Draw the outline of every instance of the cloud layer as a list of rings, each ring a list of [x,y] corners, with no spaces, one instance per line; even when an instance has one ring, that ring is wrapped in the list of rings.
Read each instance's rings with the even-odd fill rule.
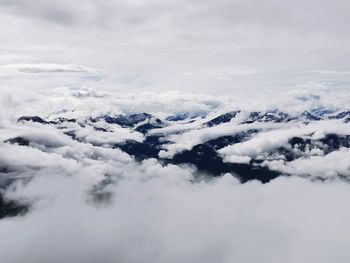
[[[105,72],[104,78],[84,80],[86,84],[117,90],[123,92],[132,90],[136,92],[147,90],[157,91],[182,90],[199,91],[207,93],[240,95],[270,92],[273,88],[273,94],[285,91],[299,85],[309,85],[313,83],[339,88],[345,88],[349,82],[349,62],[345,59],[349,54],[349,31],[346,26],[350,21],[347,14],[348,2],[340,0],[331,1],[295,1],[291,2],[270,0],[262,2],[256,0],[242,1],[161,1],[157,0],[137,1],[64,1],[54,2],[45,0],[35,1],[1,1],[0,6],[1,31],[2,36],[0,65],[44,63],[84,65],[88,68],[98,68]],[[61,76],[54,84],[35,79],[11,82],[6,78],[1,82],[28,88],[39,86],[44,87],[61,86],[63,82],[76,85],[76,79],[66,79]]]
[[[239,104],[223,98],[174,93],[156,94],[146,93],[142,96],[133,94],[117,94],[90,89],[77,89],[59,88],[45,96],[39,95],[9,98],[3,95],[9,106],[2,110],[0,137],[0,158],[2,193],[6,200],[31,203],[30,211],[23,216],[4,218],[0,220],[0,232],[5,239],[0,249],[2,260],[9,263],[48,261],[53,262],[208,262],[293,262],[306,260],[310,262],[349,262],[347,247],[349,240],[347,230],[350,213],[344,201],[350,197],[348,182],[336,176],[349,173],[349,148],[343,148],[325,155],[311,149],[296,154],[309,154],[308,158],[287,162],[266,159],[265,165],[280,172],[291,174],[310,174],[314,178],[334,178],[326,181],[313,181],[298,176],[280,177],[266,184],[253,180],[242,185],[234,176],[228,174],[215,178],[204,175],[191,166],[166,164],[153,159],[136,162],[134,158],[118,149],[112,149],[109,144],[129,139],[143,141],[145,135],[122,125],[112,124],[97,118],[105,113],[115,117],[122,113],[131,114],[146,110],[162,120],[175,114],[189,118],[182,121],[169,121],[173,125],[156,130],[162,132],[178,146],[184,141],[190,145],[236,132],[244,127],[263,129],[262,133],[252,134],[251,140],[223,148],[222,154],[227,155],[235,154],[235,161],[243,162],[244,156],[255,157],[265,151],[286,144],[286,139],[296,135],[319,139],[327,133],[349,135],[348,124],[341,120],[310,121],[306,123],[266,123],[240,124],[253,105]],[[310,96],[303,92],[278,101],[292,114],[301,111],[299,102],[303,101],[303,110],[322,109],[323,96],[327,95],[329,105],[340,105],[344,96],[329,101],[328,93],[324,91]],[[229,108],[242,110],[229,122],[209,127],[206,123]],[[26,112],[43,116],[43,123],[16,120]],[[255,108],[264,109],[274,106],[274,102],[264,100],[267,104],[256,101]],[[76,131],[76,140],[64,133],[70,130]],[[24,139],[11,144],[8,139],[20,137]],[[333,113],[341,108],[329,108]]]

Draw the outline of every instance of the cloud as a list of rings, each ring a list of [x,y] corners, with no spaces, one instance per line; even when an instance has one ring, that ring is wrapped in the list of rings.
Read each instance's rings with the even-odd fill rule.
[[[24,200],[32,204],[28,213],[20,217],[0,219],[0,228],[4,241],[0,247],[1,258],[5,263],[36,262],[166,262],[288,262],[294,262],[307,259],[308,262],[348,262],[347,245],[350,239],[346,232],[350,216],[343,201],[349,199],[348,183],[339,179],[336,174],[349,175],[349,152],[347,148],[341,148],[328,154],[315,154],[289,162],[266,159],[263,164],[278,172],[292,174],[288,177],[280,177],[265,184],[255,181],[242,184],[230,173],[217,178],[205,176],[190,166],[166,165],[152,158],[138,163],[132,157],[118,149],[110,148],[115,143],[130,139],[143,141],[144,135],[116,125],[103,122],[91,122],[89,117],[97,117],[106,114],[115,115],[123,113],[150,112],[163,121],[174,113],[202,113],[203,117],[182,121],[181,125],[169,122],[169,128],[157,129],[168,139],[172,139],[174,143],[168,150],[183,149],[213,138],[251,129],[261,129],[260,133],[250,136],[246,142],[227,147],[227,157],[236,163],[245,163],[260,153],[285,144],[292,135],[304,136],[317,140],[329,133],[349,134],[348,123],[330,120],[304,124],[292,122],[287,124],[279,123],[240,124],[247,116],[248,110],[258,104],[262,110],[270,104],[269,100],[264,107],[258,100],[255,104],[235,104],[231,100],[199,94],[167,93],[118,94],[91,88],[76,89],[62,87],[43,94],[0,97],[8,104],[2,104],[0,123],[0,163],[2,195],[11,200]],[[233,107],[243,110],[230,122],[211,127],[202,126],[206,122]],[[64,122],[56,124],[43,124],[28,122],[17,122],[18,116],[36,114],[48,121],[56,121],[60,118],[75,119],[75,122]],[[300,100],[286,93],[287,98],[278,100],[293,113],[300,110]],[[3,141],[19,137],[29,140],[28,147]],[[314,181],[296,176],[304,173],[333,180]],[[341,105],[342,98],[326,96],[334,104]],[[64,133],[73,130],[79,139],[75,141]],[[323,103],[326,93],[320,92],[317,104]],[[306,100],[302,106],[307,108],[315,105]],[[93,126],[104,128],[109,131],[94,130]]]
[[[224,161],[232,163],[248,163],[246,164],[250,163],[251,159],[251,157],[250,156],[236,155],[228,155],[230,156],[225,156]]]
[[[16,70],[23,73],[36,73],[40,74],[49,73],[65,73],[96,74],[100,74],[98,70],[88,68],[80,65],[60,64],[36,63],[38,64],[16,64],[4,65],[0,67],[0,69],[6,70]]]
[[[350,71],[336,71],[332,70],[334,71],[330,70],[314,70],[316,71],[311,71],[311,73],[324,74],[344,74],[349,75],[350,73]]]
[[[320,121],[320,122],[308,124],[300,124],[292,123],[290,127],[280,127],[276,126],[273,130],[259,133],[249,140],[235,144],[227,146],[219,150],[219,153],[223,155],[225,160],[229,162],[231,155],[235,156],[240,155],[254,157],[265,152],[270,152],[278,148],[286,145],[291,138],[296,137],[302,137],[321,138],[328,134],[334,134],[345,135],[350,134],[350,130],[347,124],[340,121]]]
[[[208,262],[230,262],[234,261],[245,262],[257,261],[266,262],[285,260],[292,262],[300,260],[300,254],[310,262],[328,262],[335,259],[339,262],[347,262],[348,254],[345,248],[349,237],[344,234],[350,215],[343,206],[345,200],[349,197],[348,185],[339,182],[327,183],[310,182],[304,179],[290,178],[282,178],[265,185],[256,182],[252,182],[242,185],[229,175],[218,179],[206,182],[190,182],[191,172],[173,166],[163,167],[153,161],[147,161],[140,166],[132,165],[129,169],[123,165],[123,178],[119,179],[117,184],[108,189],[113,193],[112,203],[105,207],[95,207],[86,203],[86,194],[91,184],[89,176],[99,176],[99,170],[94,170],[95,175],[83,174],[89,170],[78,171],[72,178],[56,174],[53,169],[50,176],[42,175],[17,193],[32,198],[40,196],[40,201],[32,212],[20,219],[6,219],[1,221],[0,228],[7,241],[0,248],[3,260],[10,263],[43,261],[58,262],[113,262],[117,261],[128,262],[150,261],[155,262],[191,262],[195,261]],[[331,227],[331,231],[325,231]]]
[[[265,161],[265,165],[274,170],[286,173],[293,174],[308,174],[313,176],[317,178],[330,178],[338,176],[339,174],[343,175],[345,180],[349,180],[347,178],[350,174],[350,168],[349,161],[350,153],[348,148],[341,148],[340,150],[332,152],[324,156],[312,156],[309,158],[300,158],[290,162],[278,161],[277,160],[271,161]]]
[[[316,1],[286,3],[270,0],[263,2],[253,0],[242,3],[241,1],[161,1],[157,0],[143,1],[82,1],[28,1],[0,1],[1,22],[0,29],[6,40],[0,44],[1,55],[0,65],[44,63],[84,65],[89,68],[97,68],[103,70],[107,79],[100,83],[100,87],[126,92],[131,91],[165,91],[176,90],[226,95],[230,94],[234,96],[283,93],[298,85],[313,83],[328,85],[335,88],[345,88],[349,82],[348,74],[319,74],[314,71],[349,72],[350,65],[343,58],[348,56],[349,51],[346,44],[349,40],[349,31],[343,26],[349,19],[345,11],[348,4],[340,0],[320,3]],[[36,80],[21,82],[17,79],[11,86],[38,86]],[[53,85],[46,86],[61,86],[63,81],[55,80]],[[77,82],[71,81],[71,86]]]

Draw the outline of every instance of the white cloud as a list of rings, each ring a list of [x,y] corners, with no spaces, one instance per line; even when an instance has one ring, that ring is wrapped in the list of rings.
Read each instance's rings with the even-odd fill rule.
[[[341,174],[347,181],[347,178],[350,174],[350,165],[349,161],[350,156],[350,152],[348,148],[341,148],[340,150],[332,152],[326,155],[322,156],[313,156],[306,158],[301,158],[288,162],[274,160],[272,161],[266,161],[263,163],[270,168],[281,172],[291,174],[306,175],[311,175],[317,178],[329,178],[336,177]]]
[[[306,125],[293,122],[286,124],[271,123],[249,124],[239,124],[246,116],[245,111],[230,122],[209,128],[201,126],[205,122],[229,109],[242,107],[230,100],[205,95],[172,93],[117,94],[89,88],[79,89],[61,88],[45,93],[17,96],[2,96],[0,131],[0,141],[19,136],[31,140],[29,147],[6,143],[0,143],[0,166],[9,170],[1,175],[17,179],[14,186],[8,188],[5,194],[7,198],[32,202],[32,208],[24,217],[0,219],[0,231],[4,240],[0,248],[1,259],[6,263],[37,262],[165,262],[298,262],[306,259],[310,262],[346,262],[350,260],[347,249],[350,235],[346,233],[350,215],[343,200],[349,200],[348,183],[336,179],[335,174],[349,175],[349,150],[344,148],[326,155],[310,151],[310,156],[287,163],[280,161],[265,161],[264,165],[283,173],[296,174],[308,173],[313,177],[334,178],[324,182],[307,180],[296,176],[282,177],[265,184],[254,181],[242,184],[230,173],[216,179],[205,177],[193,168],[186,166],[164,165],[153,159],[138,163],[125,153],[117,149],[92,145],[91,143],[115,143],[126,139],[143,140],[143,135],[117,125],[100,122],[90,123],[88,118],[108,114],[150,112],[163,120],[172,113],[197,112],[208,114],[204,119],[198,118],[192,123],[179,125],[169,123],[170,128],[156,130],[175,142],[166,150],[175,151],[191,148],[196,143],[250,129],[263,129],[261,133],[235,148],[229,147],[235,154],[227,152],[227,158],[236,163],[245,163],[261,152],[283,144],[292,136],[311,136],[316,140],[328,133],[349,134],[348,124],[340,121],[321,121]],[[22,115],[38,115],[51,121],[61,117],[77,119],[77,123],[65,123],[57,126],[34,123],[17,123],[16,118]],[[288,100],[281,100],[282,105],[294,112],[300,110],[300,101],[287,94]],[[73,130],[85,141],[80,142],[71,139],[62,132]],[[94,131],[90,124],[108,128],[109,132]],[[262,109],[268,107],[257,102],[246,106],[246,110],[257,105]],[[338,100],[332,97],[332,103],[337,104]],[[321,94],[318,103],[324,102]],[[109,179],[111,184],[102,186]],[[306,108],[311,106],[305,101]],[[173,134],[181,130],[181,134]]]
[[[250,156],[236,155],[228,155],[230,156],[225,156],[224,161],[232,163],[248,163],[250,162],[252,158]]]
[[[35,73],[39,74],[48,73],[80,73],[95,74],[99,74],[101,73],[97,70],[85,67],[80,65],[62,64],[36,63],[38,64],[14,64],[4,65],[0,67],[0,70],[16,70],[23,73]]]
[[[33,1],[14,0],[0,2],[1,21],[0,26],[4,41],[0,43],[0,65],[46,63],[84,65],[89,68],[98,68],[103,70],[105,79],[93,83],[99,87],[126,92],[133,91],[168,91],[174,89],[224,95],[229,94],[236,96],[263,94],[267,92],[273,94],[286,92],[293,86],[312,82],[338,88],[346,89],[349,79],[348,74],[318,74],[311,71],[349,72],[350,64],[342,58],[349,55],[348,46],[343,44],[349,42],[349,31],[343,26],[349,19],[347,13],[347,2],[340,0],[320,3],[314,0],[306,2],[281,2],[270,0],[263,3],[256,0],[246,2],[234,1],[216,1],[208,0],[199,2],[179,1],[105,1],[87,0],[83,2],[61,1],[53,3],[47,0]],[[62,85],[62,80],[57,79],[52,83],[44,82],[34,79],[22,81],[18,78],[12,82],[7,79],[2,79],[3,87],[5,82],[20,87],[49,87]],[[77,85],[76,80],[66,80],[64,84]],[[190,72],[191,76],[183,76]]]
[[[6,219],[1,221],[0,228],[1,232],[6,238],[0,249],[3,260],[9,263],[46,261],[55,262],[113,262],[117,261],[128,262],[191,262],[195,261],[208,262],[250,262],[259,260],[261,262],[294,262],[307,258],[309,262],[330,262],[335,259],[340,263],[349,260],[346,245],[349,241],[346,231],[350,215],[344,207],[344,201],[350,197],[347,184],[339,182],[327,183],[310,182],[304,179],[290,178],[282,178],[265,185],[256,182],[252,182],[242,185],[229,175],[207,182],[190,183],[187,179],[190,175],[189,171],[172,166],[162,167],[153,161],[147,161],[139,167],[134,165],[124,172],[125,177],[110,189],[114,194],[112,203],[106,207],[94,207],[85,203],[87,191],[92,182],[83,174],[85,170],[72,177],[63,177],[59,175],[42,176],[23,188],[18,193],[33,198],[40,196],[41,200],[30,214],[21,219]]]
[[[255,157],[265,152],[270,152],[279,147],[285,146],[292,137],[307,137],[316,139],[320,139],[329,134],[334,134],[345,135],[350,134],[350,128],[348,124],[338,120],[336,121],[330,120],[332,121],[321,121],[309,123],[310,124],[291,123],[289,127],[285,125],[280,127],[276,126],[273,130],[259,133],[249,140],[224,147],[218,151],[223,156],[225,161],[230,162],[232,161],[231,156],[246,156]]]

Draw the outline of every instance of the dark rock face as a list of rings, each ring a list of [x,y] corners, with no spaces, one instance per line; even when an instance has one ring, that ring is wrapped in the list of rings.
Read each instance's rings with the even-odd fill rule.
[[[202,113],[189,113],[185,112],[187,113],[183,113],[171,115],[165,118],[167,119],[164,120],[174,122],[180,121],[189,120],[196,118],[202,118],[206,116],[206,114]]]
[[[342,112],[341,112],[335,115],[331,116],[331,118],[342,119],[348,117],[350,117],[350,111],[344,111]]]
[[[100,120],[104,120],[106,123],[113,124],[117,124],[123,127],[132,127],[137,124],[141,122],[143,122],[152,117],[152,115],[145,113],[141,113],[139,114],[123,115],[119,115],[113,116],[105,115],[97,118],[93,118],[89,119],[93,122],[96,122]]]
[[[53,124],[59,124],[69,122],[69,123],[73,123],[77,122],[77,120],[73,118],[69,119],[61,117],[59,119],[58,117],[55,121],[51,121],[48,123]]]
[[[201,144],[195,146],[192,150],[186,151],[175,155],[172,159],[167,161],[174,164],[192,164],[196,166],[199,171],[202,171],[215,176],[219,176],[225,173],[234,173],[239,180],[243,183],[252,180],[258,180],[264,183],[266,183],[275,178],[281,175],[279,172],[271,171],[267,168],[256,165],[252,162],[248,164],[237,164],[227,163],[223,162],[222,157],[218,156],[215,150],[208,144]]]
[[[36,123],[40,123],[45,124],[49,123],[47,122],[41,118],[37,116],[23,116],[17,119],[19,120],[16,121],[21,122],[26,122],[30,121]]]
[[[94,123],[95,122],[102,120],[109,124],[117,124],[125,128],[134,128],[136,132],[137,131],[141,133],[145,134],[150,130],[158,128],[164,127],[165,124],[159,119],[155,118],[150,114],[146,113],[139,113],[141,114],[121,115],[112,116],[106,115],[96,118],[90,118],[90,121]],[[146,122],[142,124],[139,124],[143,122]],[[98,128],[96,129],[100,129],[102,128]]]
[[[28,122],[30,121],[35,123],[48,124],[61,124],[66,122],[75,123],[76,121],[76,119],[69,119],[61,117],[57,119],[54,121],[47,121],[38,116],[23,116],[17,119],[18,122]]]
[[[211,127],[224,123],[228,123],[229,122],[234,118],[235,118],[239,111],[231,111],[233,112],[228,112],[217,117],[205,123],[206,126]]]
[[[76,135],[74,131],[66,131],[68,132],[64,132],[64,134],[70,137],[74,140],[78,140]]]
[[[13,144],[16,144],[22,146],[29,146],[30,142],[28,139],[21,137],[14,137],[16,138],[12,138],[5,141],[5,142]]]
[[[136,141],[130,140],[129,140],[122,144],[116,144],[114,148],[118,148],[127,153],[130,155],[134,156],[136,160],[140,161],[145,159],[154,158],[158,158],[158,154],[160,150],[152,145],[145,143],[141,143]]]
[[[328,118],[333,119],[343,119],[346,123],[350,122],[350,111],[342,111],[344,112],[340,112],[334,115],[332,115]]]
[[[149,120],[147,123],[139,125],[134,130],[139,132],[143,134],[147,134],[150,130],[164,127],[165,125],[160,119],[157,119],[153,120]]]
[[[107,174],[104,179],[99,182],[98,184],[94,185],[90,191],[90,198],[89,203],[91,203],[95,205],[107,205],[111,204],[112,200],[113,193],[105,189],[107,186],[114,183],[113,179]]]
[[[134,156],[136,160],[141,161],[146,159],[153,158],[159,159],[158,155],[161,149],[161,147],[165,142],[161,136],[149,136],[141,143],[136,141],[130,140],[120,144],[115,144],[113,147],[118,148],[127,153],[130,155]]]
[[[6,200],[0,192],[0,219],[7,217],[12,217],[20,215],[24,215],[29,209],[29,205],[27,204],[22,204],[17,202],[13,200]]]
[[[224,136],[211,140],[210,140],[205,143],[214,149],[217,150],[229,145],[245,141],[246,140],[254,134],[258,132],[258,130],[253,130],[253,129],[245,132],[241,132],[230,136]]]
[[[321,142],[326,146],[322,149],[324,149],[326,154],[339,149],[342,147],[349,148],[350,146],[350,135],[342,136],[340,136],[336,134],[329,134],[324,137],[325,138],[320,139],[320,143]]]
[[[273,123],[287,122],[293,119],[293,118],[286,113],[278,111],[279,110],[271,110],[273,111],[259,112],[251,112],[247,120],[243,122],[247,124],[257,122],[275,122]]]
[[[108,129],[103,128],[101,127],[97,127],[93,126],[93,129],[97,131],[108,132]],[[69,135],[69,133],[65,133],[68,135]]]
[[[315,116],[317,116],[321,118],[327,117],[328,116],[332,114],[333,114],[334,111],[333,110],[322,107],[317,107],[319,108],[314,108],[310,110],[310,113]]]
[[[188,118],[190,118],[190,115],[187,113],[181,113],[183,114],[179,114],[168,116],[166,119],[166,121],[171,121],[175,122],[178,121],[182,121]]]
[[[301,117],[305,118],[305,120],[317,121],[321,120],[321,117],[319,117],[310,113],[311,112],[306,111],[305,112],[301,114]]]

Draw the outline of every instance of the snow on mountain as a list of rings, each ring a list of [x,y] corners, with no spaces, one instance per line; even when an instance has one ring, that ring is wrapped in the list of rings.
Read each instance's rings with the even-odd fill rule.
[[[326,107],[321,105],[301,108],[299,103],[282,106],[280,110],[274,105],[261,107],[254,110],[250,107],[215,98],[196,96],[173,96],[171,100],[165,94],[137,98],[133,95],[117,95],[95,91],[87,93],[82,97],[63,89],[57,94],[44,100],[38,98],[33,107],[14,107],[7,115],[3,115],[0,131],[0,158],[1,188],[6,189],[15,182],[30,180],[42,174],[57,170],[61,174],[71,175],[78,171],[89,175],[92,170],[101,169],[103,176],[96,181],[98,187],[100,181],[112,181],[120,175],[120,171],[114,172],[115,168],[133,164],[143,166],[144,162],[154,160],[162,167],[188,167],[194,174],[215,177],[229,174],[243,183],[254,179],[266,184],[277,177],[298,176],[318,180],[349,180],[350,141],[349,110],[345,108]],[[17,198],[15,204],[11,199],[2,199],[4,210],[7,206],[8,214],[25,212],[31,205]]]

